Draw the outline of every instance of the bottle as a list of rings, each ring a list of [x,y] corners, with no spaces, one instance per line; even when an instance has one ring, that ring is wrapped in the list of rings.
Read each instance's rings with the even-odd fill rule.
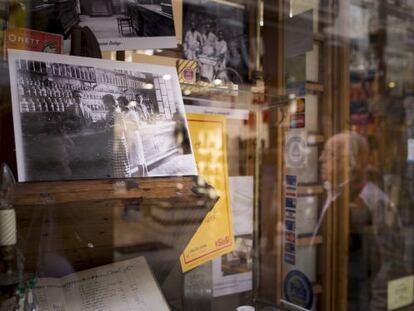
[[[34,301],[33,294],[33,292],[31,288],[29,288],[25,302],[24,307],[24,311],[34,311],[38,310]]]
[[[35,311],[39,310],[36,299],[35,299],[34,295],[33,290],[35,287],[36,282],[35,279],[32,279],[28,282],[27,287],[28,289],[25,301],[24,307],[24,311]]]
[[[3,164],[1,168],[0,181],[0,254],[1,258],[0,259],[3,263],[6,271],[0,275],[0,286],[8,286],[19,283],[19,279],[16,270],[16,216],[15,211],[9,200],[9,189],[14,186],[15,180],[13,175],[7,165]]]
[[[29,110],[28,104],[26,100],[24,99],[26,98],[21,98],[20,103],[20,111],[23,112],[28,112]]]
[[[9,8],[9,12],[8,27],[10,28],[14,27],[21,28],[27,28],[28,16],[28,12],[27,7],[25,1],[19,0],[10,0]]]

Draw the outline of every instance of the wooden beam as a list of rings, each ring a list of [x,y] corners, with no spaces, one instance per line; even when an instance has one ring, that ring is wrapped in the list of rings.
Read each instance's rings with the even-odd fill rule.
[[[267,159],[263,163],[262,167],[268,167],[267,172],[273,170],[272,181],[269,176],[267,182],[272,182],[272,188],[266,202],[267,206],[262,205],[261,210],[263,214],[261,218],[263,220],[262,227],[265,232],[261,234],[267,237],[267,245],[263,246],[267,251],[261,255],[261,265],[267,269],[260,272],[262,293],[265,295],[259,298],[278,303],[282,297],[283,279],[283,251],[282,247],[283,229],[280,225],[283,220],[283,181],[284,163],[283,159],[284,133],[284,129],[279,125],[279,120],[283,119],[281,110],[277,108],[268,109],[268,139],[270,148],[263,157]],[[270,105],[285,94],[284,51],[284,22],[287,11],[288,0],[263,0],[263,19],[264,23],[262,28],[263,34],[263,74],[265,85],[265,97],[266,103]]]
[[[321,244],[323,243],[323,237],[320,235],[313,237],[312,236],[308,237],[299,237],[296,242],[296,246],[299,247],[309,246]]]

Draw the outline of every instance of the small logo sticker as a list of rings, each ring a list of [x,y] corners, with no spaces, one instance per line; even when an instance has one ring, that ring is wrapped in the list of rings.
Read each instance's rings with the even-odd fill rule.
[[[302,307],[306,309],[311,309],[313,304],[314,295],[313,294],[312,284],[303,272],[297,270],[293,270],[288,273],[285,278],[284,285],[284,291],[286,300],[298,306]]]

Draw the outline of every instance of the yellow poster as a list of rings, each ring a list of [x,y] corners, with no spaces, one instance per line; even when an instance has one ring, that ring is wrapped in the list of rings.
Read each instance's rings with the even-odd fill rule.
[[[216,257],[231,252],[234,248],[233,226],[230,203],[228,179],[227,154],[226,143],[226,122],[225,117],[200,114],[187,114],[189,129],[194,153],[198,169],[199,175],[203,176],[208,183],[215,188],[220,197],[213,209],[209,212],[183,252],[180,259],[183,272],[190,270]]]

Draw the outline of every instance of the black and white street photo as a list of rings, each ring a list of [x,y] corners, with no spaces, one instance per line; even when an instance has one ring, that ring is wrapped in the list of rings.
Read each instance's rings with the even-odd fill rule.
[[[148,49],[153,48],[176,48],[176,42],[172,4],[171,0],[77,0],[51,1],[47,2],[35,0],[31,0],[31,9],[43,20],[32,25],[33,29],[55,33],[63,35],[66,39],[70,39],[71,32],[74,26],[88,26],[97,38],[102,50]]]
[[[198,76],[200,80],[211,82],[218,79],[224,82],[231,82],[239,84],[246,80],[248,67],[247,36],[247,22],[245,16],[245,10],[244,6],[234,3],[226,1],[217,1],[209,0],[205,1],[197,0],[185,0],[183,4],[183,39],[184,58],[197,61],[198,65]]]
[[[197,171],[193,154],[177,75],[173,67],[155,66],[60,55],[54,55],[53,61],[44,53],[10,50],[9,59],[13,112],[19,181],[118,178],[149,176],[161,176],[196,175]]]

